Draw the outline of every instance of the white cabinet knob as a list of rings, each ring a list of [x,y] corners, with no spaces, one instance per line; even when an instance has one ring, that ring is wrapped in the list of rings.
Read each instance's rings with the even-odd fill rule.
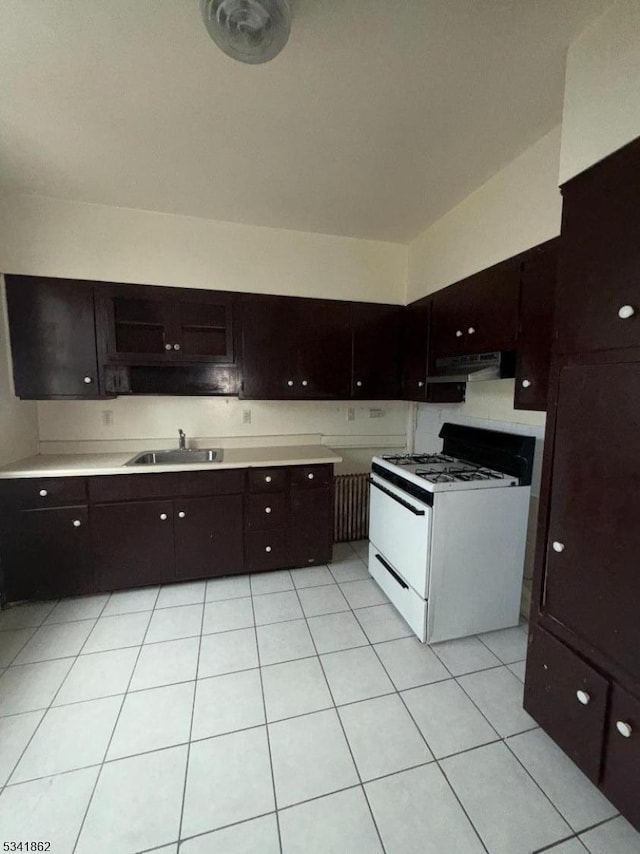
[[[270,514],[272,512],[272,508],[270,506],[266,506],[268,507],[265,507],[265,512],[266,514]]]
[[[81,521],[76,519],[77,520],[73,520],[73,523],[72,523],[75,528],[79,528],[81,525]]]
[[[161,513],[160,515],[160,519],[164,521],[165,520],[167,519],[167,514],[165,513]]]
[[[622,305],[618,311],[618,316],[622,319],[629,319],[635,315],[635,310],[633,306],[629,305]]]
[[[265,551],[265,552],[270,553],[272,551],[272,547],[270,546],[266,546]]]
[[[172,345],[169,343],[168,343],[164,345],[165,349],[165,350],[169,351],[172,349]]]
[[[48,495],[48,491],[45,489],[40,489],[39,492],[40,497],[45,497]]]
[[[265,477],[265,482],[269,483],[272,482],[272,477],[268,475],[266,476]]]
[[[363,384],[362,381],[357,381],[356,384],[357,387],[362,387]]]
[[[179,351],[181,349],[181,345],[179,344],[175,344],[174,343],[173,348],[175,351]]]
[[[469,327],[468,330],[468,334],[470,334],[470,335],[475,333],[475,328],[473,327]]]
[[[556,541],[552,542],[552,547],[555,552],[559,553],[563,552],[565,547],[563,543]]]
[[[182,519],[185,518],[186,514],[184,511],[179,511],[178,513],[178,517]]]
[[[576,693],[577,698],[580,703],[584,705],[588,705],[591,700],[590,695],[586,692],[582,690],[578,690]]]
[[[88,376],[86,376],[83,378],[83,382],[86,384],[91,384],[93,381],[92,377]]]
[[[314,478],[314,473],[310,472],[307,476],[309,480],[313,480]]]
[[[424,381],[418,381],[418,386],[419,388],[423,388],[425,384]]]
[[[306,387],[307,385],[308,387],[308,382],[307,380],[303,380],[302,382],[302,386]]]
[[[292,387],[294,385],[294,381],[292,380],[288,380],[287,382],[287,386]]]
[[[626,722],[620,721],[616,721],[616,728],[620,735],[626,738],[630,738],[632,734],[632,729],[631,725]]]
[[[463,333],[461,330],[457,330],[455,334],[456,334],[456,337],[462,337]]]
[[[527,387],[528,389],[531,385],[531,381],[527,379],[526,379],[522,381],[521,386],[526,389]]]

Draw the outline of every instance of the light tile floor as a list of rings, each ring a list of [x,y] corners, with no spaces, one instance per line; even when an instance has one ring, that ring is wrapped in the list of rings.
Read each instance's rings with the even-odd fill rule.
[[[12,607],[0,615],[0,841],[50,841],[52,854],[134,854],[153,851],[168,854],[450,854],[515,854],[545,850],[562,854],[632,854],[640,852],[640,837],[522,710],[526,625],[429,647],[420,644],[368,575],[366,543],[338,544],[332,565]]]

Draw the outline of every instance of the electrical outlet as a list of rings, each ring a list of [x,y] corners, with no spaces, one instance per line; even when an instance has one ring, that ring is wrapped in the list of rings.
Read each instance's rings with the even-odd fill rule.
[[[251,416],[251,409],[243,409],[242,412],[242,424],[251,424],[252,419]]]
[[[369,418],[380,418],[385,416],[385,410],[380,408],[369,408]]]
[[[347,422],[351,422],[355,421],[356,414],[355,407],[348,407],[347,410]]]
[[[104,426],[111,426],[113,423],[113,410],[102,410],[102,422]]]

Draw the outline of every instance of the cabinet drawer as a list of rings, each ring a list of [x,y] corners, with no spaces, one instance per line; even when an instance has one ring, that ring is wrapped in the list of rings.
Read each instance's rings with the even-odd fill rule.
[[[233,494],[239,494],[244,492],[244,477],[245,469],[228,469],[219,471],[187,471],[176,474],[176,496],[194,497]]]
[[[283,493],[275,493],[273,494],[259,494],[249,495],[247,499],[246,527],[253,530],[265,531],[280,527],[286,526],[288,521],[287,504],[287,496]]]
[[[297,486],[316,486],[329,484],[333,480],[332,464],[324,465],[297,466],[291,469],[291,484]]]
[[[286,491],[288,483],[288,470],[284,467],[278,467],[276,468],[257,468],[249,469],[248,474],[248,483],[250,492],[281,492]]]
[[[254,571],[267,570],[290,566],[289,547],[289,538],[287,529],[280,529],[272,532],[246,532],[245,537],[245,553],[248,571]]]
[[[178,494],[179,473],[149,473],[147,474],[129,474],[94,477],[89,479],[89,495],[91,503],[122,502],[144,499],[171,498]]]
[[[48,478],[7,480],[0,484],[0,504],[17,509],[33,509],[60,506],[70,504],[81,504],[86,502],[86,478],[67,478]]]
[[[602,748],[609,683],[572,651],[539,627],[532,627],[525,679],[524,707],[593,782],[598,782],[600,775]]]
[[[640,824],[640,799],[637,795],[640,791],[640,701],[618,686],[613,685],[605,746],[605,755],[602,788],[605,794],[630,822],[639,828]]]

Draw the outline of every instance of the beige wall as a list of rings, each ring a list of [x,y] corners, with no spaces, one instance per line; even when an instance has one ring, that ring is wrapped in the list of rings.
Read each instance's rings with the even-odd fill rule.
[[[560,165],[560,184],[569,179],[640,135],[640,2],[636,0],[619,0],[579,36],[571,45],[568,51]]]
[[[560,143],[560,130],[559,126],[543,137],[421,234],[409,244],[407,302],[412,301],[560,234],[561,198],[558,186],[558,170]]]
[[[280,294],[399,303],[404,301],[407,246],[391,243],[252,226],[54,199],[35,195],[13,196],[0,199],[0,272],[4,272]]]
[[[38,445],[37,403],[19,401],[14,395],[13,389],[8,332],[6,321],[4,281],[0,274],[0,466],[36,453]]]

